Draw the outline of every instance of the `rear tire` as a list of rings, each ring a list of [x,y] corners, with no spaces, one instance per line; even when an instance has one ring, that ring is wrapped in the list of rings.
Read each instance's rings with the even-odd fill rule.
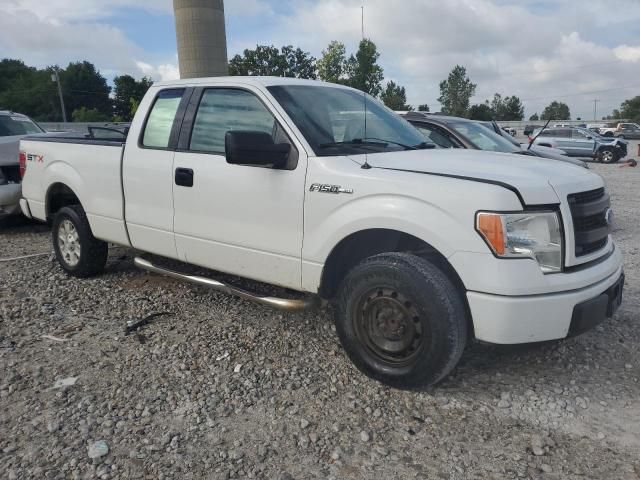
[[[70,275],[81,278],[92,276],[102,272],[106,264],[108,253],[108,244],[95,238],[92,233],[87,217],[82,207],[78,205],[61,208],[54,217],[52,229],[52,240],[56,257],[61,267]]]
[[[370,377],[395,388],[416,389],[435,384],[451,372],[462,355],[467,339],[467,317],[463,294],[442,271],[426,259],[405,253],[386,253],[367,258],[351,270],[343,281],[336,302],[336,327],[339,338],[349,357],[360,370]]]
[[[614,148],[606,147],[601,149],[598,153],[598,158],[602,163],[609,164],[617,162],[619,160],[618,155]]]

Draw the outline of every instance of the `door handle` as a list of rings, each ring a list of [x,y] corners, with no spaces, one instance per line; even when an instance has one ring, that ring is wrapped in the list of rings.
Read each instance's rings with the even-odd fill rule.
[[[192,187],[194,182],[194,173],[192,169],[184,168],[176,168],[175,173],[175,184],[181,186],[188,187]]]

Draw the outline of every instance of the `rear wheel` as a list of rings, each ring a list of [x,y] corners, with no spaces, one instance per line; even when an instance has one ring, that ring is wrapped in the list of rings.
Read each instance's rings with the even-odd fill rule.
[[[456,365],[466,345],[467,331],[467,315],[462,294],[442,271],[426,259],[403,253],[385,253],[368,258],[349,272],[342,284],[336,303],[336,328],[341,341],[348,355],[357,367],[368,376],[394,387],[411,389],[429,386],[444,378]]]
[[[602,162],[608,164],[618,161],[618,157],[617,153],[614,148],[606,147],[600,150],[598,154],[598,159]]]
[[[52,237],[55,254],[60,265],[69,274],[78,277],[88,277],[102,272],[106,263],[108,254],[108,244],[94,237],[85,213],[81,206],[75,205],[60,209],[56,214],[53,221]]]

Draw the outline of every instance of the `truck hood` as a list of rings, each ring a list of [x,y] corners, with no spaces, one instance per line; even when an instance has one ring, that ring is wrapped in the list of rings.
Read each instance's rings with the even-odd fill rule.
[[[517,192],[526,205],[556,204],[560,201],[556,191],[567,192],[575,192],[591,190],[604,186],[601,177],[581,167],[567,163],[535,157],[474,150],[454,149],[439,149],[381,153],[368,155],[367,162],[371,167],[399,171],[445,176],[500,185]],[[353,157],[356,162],[363,164],[363,156]]]

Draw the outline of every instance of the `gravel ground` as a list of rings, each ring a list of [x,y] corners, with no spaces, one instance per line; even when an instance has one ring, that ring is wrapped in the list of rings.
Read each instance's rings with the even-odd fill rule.
[[[420,393],[392,390],[364,377],[348,361],[337,340],[329,311],[285,315],[235,298],[135,270],[129,249],[112,248],[106,274],[91,280],[77,280],[64,275],[49,255],[0,263],[0,477],[9,479],[128,478],[162,479],[239,478],[291,479],[364,478],[494,479],[511,478],[579,479],[640,479],[640,275],[639,168],[592,165],[607,180],[619,224],[613,234],[625,256],[627,279],[625,302],[613,319],[581,337],[559,342],[508,347],[471,344],[454,373],[436,388]],[[50,251],[47,227],[16,221],[0,232],[0,258]],[[136,332],[125,336],[125,322],[161,312]]]

